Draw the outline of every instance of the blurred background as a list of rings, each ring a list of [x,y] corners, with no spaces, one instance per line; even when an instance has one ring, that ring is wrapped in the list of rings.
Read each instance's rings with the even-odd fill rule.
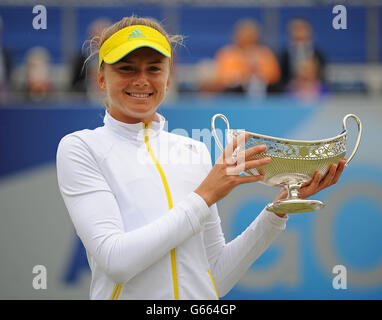
[[[108,25],[133,14],[158,19],[171,34],[182,34],[185,38],[184,44],[177,48],[171,90],[159,110],[168,120],[168,130],[185,129],[184,134],[192,135],[193,129],[210,130],[210,118],[216,113],[224,113],[228,118],[232,128],[243,128],[253,132],[293,139],[319,139],[333,137],[342,131],[342,118],[349,113],[355,113],[362,120],[364,132],[358,152],[338,184],[313,197],[326,202],[326,207],[318,212],[290,215],[287,228],[224,299],[382,299],[382,153],[380,140],[382,136],[382,1],[345,1],[277,0],[137,1],[59,0],[41,1],[1,0],[0,8],[0,299],[88,299],[90,274],[84,249],[76,234],[58,190],[55,165],[57,145],[63,136],[73,131],[102,125],[104,112],[103,98],[94,81],[97,59],[82,67],[88,53],[83,43]],[[241,233],[279,190],[259,184],[240,186],[218,204],[227,242]],[[34,266],[44,266],[47,273],[46,289],[36,289],[33,284],[39,274]],[[357,126],[349,120],[348,156],[353,149],[357,133]],[[213,140],[196,137],[207,144],[214,160],[219,153]],[[336,289],[332,282],[338,283],[337,266],[342,266],[342,289]],[[224,132],[223,122],[217,125]]]

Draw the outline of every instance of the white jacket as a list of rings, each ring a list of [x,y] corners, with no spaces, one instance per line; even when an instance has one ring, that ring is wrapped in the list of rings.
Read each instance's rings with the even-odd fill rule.
[[[286,220],[264,210],[240,236],[226,245],[216,205],[209,208],[201,197],[193,192],[205,178],[212,167],[210,155],[206,146],[202,142],[163,131],[165,119],[158,114],[161,122],[153,122],[149,128],[144,128],[144,123],[128,124],[118,121],[105,112],[104,126],[91,130],[81,130],[65,136],[60,142],[57,153],[57,171],[59,188],[78,235],[84,244],[92,274],[90,299],[215,299],[226,294],[285,227]]]

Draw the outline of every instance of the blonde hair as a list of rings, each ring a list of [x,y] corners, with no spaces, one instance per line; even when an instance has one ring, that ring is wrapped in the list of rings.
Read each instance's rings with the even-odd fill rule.
[[[160,32],[166,38],[169,43],[171,47],[172,56],[175,50],[178,45],[183,45],[183,41],[184,37],[180,35],[169,35],[161,24],[155,18],[140,17],[133,15],[129,17],[125,17],[119,21],[104,29],[100,36],[95,36],[89,40],[85,41],[84,45],[88,45],[89,55],[85,62],[84,67],[88,61],[98,54],[101,47],[104,42],[115,33],[120,30],[133,25],[142,25],[150,27]],[[103,65],[102,63],[101,69]]]

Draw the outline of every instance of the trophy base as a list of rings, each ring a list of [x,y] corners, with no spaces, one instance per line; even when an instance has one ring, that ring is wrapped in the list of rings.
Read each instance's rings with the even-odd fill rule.
[[[286,213],[299,213],[315,211],[320,209],[326,206],[322,202],[317,200],[295,199],[291,199],[287,200],[281,200],[274,203],[268,204],[266,208],[267,210],[272,212],[281,214]]]

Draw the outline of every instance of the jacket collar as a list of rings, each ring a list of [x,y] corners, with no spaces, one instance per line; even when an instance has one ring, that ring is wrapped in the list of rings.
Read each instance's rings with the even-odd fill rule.
[[[156,114],[160,121],[154,121],[146,125],[142,122],[137,123],[133,124],[130,124],[117,120],[111,116],[107,110],[105,112],[104,123],[105,127],[110,130],[122,137],[137,141],[144,141],[145,134],[150,138],[154,137],[160,134],[164,127],[166,119],[161,115],[157,112]]]

